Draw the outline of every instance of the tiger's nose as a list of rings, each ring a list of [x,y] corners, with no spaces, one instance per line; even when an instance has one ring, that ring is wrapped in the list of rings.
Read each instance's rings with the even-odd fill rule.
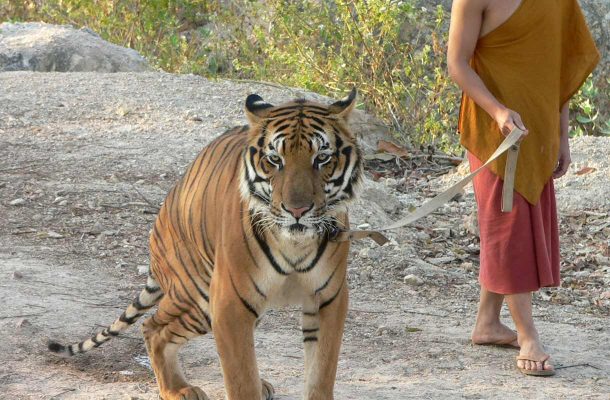
[[[302,215],[313,208],[313,204],[307,207],[303,207],[297,208],[287,207],[282,203],[281,205],[283,209],[293,215],[297,219],[302,217]]]

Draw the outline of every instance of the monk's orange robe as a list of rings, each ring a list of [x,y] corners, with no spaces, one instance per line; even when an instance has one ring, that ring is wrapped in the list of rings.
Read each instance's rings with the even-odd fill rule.
[[[515,189],[532,205],[536,204],[557,163],[560,139],[560,109],[578,89],[599,61],[599,55],[578,4],[576,0],[523,0],[518,8],[504,23],[478,40],[471,62],[472,67],[499,102],[520,114],[529,134],[522,142],[515,177]],[[480,160],[487,160],[504,138],[495,120],[465,94],[461,105],[459,127],[462,145]],[[503,179],[506,157],[504,156],[491,165],[491,171]]]
[[[513,211],[507,214],[501,211],[502,186],[505,158],[501,159],[476,177],[473,182],[477,204],[480,233],[480,268],[479,279],[481,286],[494,293],[509,294],[535,291],[542,287],[558,286],[560,282],[559,238],[556,207],[552,176],[557,161],[560,138],[560,108],[578,89],[597,63],[599,55],[594,45],[576,0],[522,0],[521,5],[505,23],[478,40],[471,64],[489,90],[502,103],[520,114],[530,134],[522,141],[516,173]],[[471,168],[475,169],[487,159],[504,138],[496,122],[467,96],[463,96],[459,126],[462,144],[468,149]]]

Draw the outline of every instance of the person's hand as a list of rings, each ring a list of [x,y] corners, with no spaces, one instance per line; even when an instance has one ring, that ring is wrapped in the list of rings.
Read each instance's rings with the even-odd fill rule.
[[[557,179],[563,176],[567,171],[571,162],[569,143],[567,139],[563,140],[563,138],[561,139],[558,160],[557,166],[553,172],[553,178]]]
[[[503,107],[496,114],[494,118],[498,125],[503,135],[505,136],[509,135],[512,130],[516,127],[522,130],[523,132],[522,138],[526,136],[528,132],[523,123],[519,114],[513,110]]]

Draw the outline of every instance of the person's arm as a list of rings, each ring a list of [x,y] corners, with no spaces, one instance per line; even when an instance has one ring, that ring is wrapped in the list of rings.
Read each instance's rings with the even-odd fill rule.
[[[569,142],[569,100],[561,107],[560,122],[560,146],[557,166],[553,173],[553,178],[557,179],[563,176],[567,171],[571,162]]]
[[[457,83],[467,96],[471,98],[495,120],[503,134],[507,135],[516,126],[528,133],[519,114],[500,103],[487,88],[482,80],[470,66],[469,62],[473,55],[480,33],[484,12],[490,0],[454,0],[452,6],[447,59],[449,74],[452,80]]]

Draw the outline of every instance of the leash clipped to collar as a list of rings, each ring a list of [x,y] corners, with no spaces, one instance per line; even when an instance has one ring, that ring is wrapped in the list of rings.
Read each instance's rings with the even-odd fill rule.
[[[433,198],[402,219],[378,230],[352,230],[339,232],[332,240],[340,242],[370,238],[380,245],[384,244],[390,240],[380,232],[382,232],[403,227],[429,214],[442,205],[448,202],[460,192],[462,188],[468,184],[480,171],[504,153],[508,151],[503,187],[502,200],[502,212],[508,212],[512,211],[514,180],[519,149],[519,141],[524,132],[518,128],[515,127],[485,163],[477,169],[443,192]]]

